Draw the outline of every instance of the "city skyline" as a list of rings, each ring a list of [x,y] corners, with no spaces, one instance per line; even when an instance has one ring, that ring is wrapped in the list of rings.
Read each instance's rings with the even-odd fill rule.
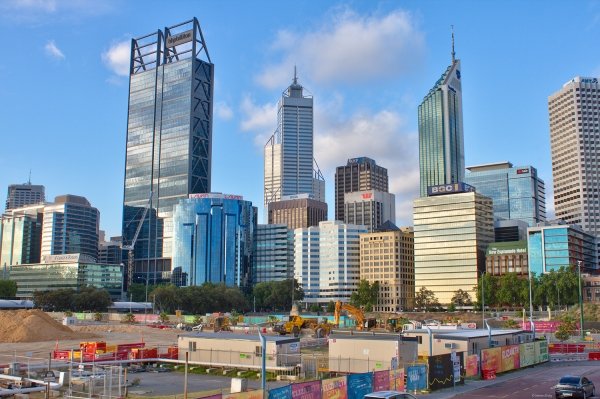
[[[560,57],[556,49],[564,45],[573,53],[589,54],[600,31],[600,3],[581,1],[581,7],[568,7],[573,19],[557,29],[553,23],[567,11],[566,3],[548,2],[541,11],[537,6],[513,1],[473,6],[470,2],[422,4],[413,0],[399,5],[391,2],[307,3],[300,7],[268,1],[262,8],[235,1],[224,5],[206,4],[200,10],[191,2],[181,2],[170,11],[154,5],[144,6],[144,18],[131,18],[141,3],[46,1],[24,3],[11,0],[0,5],[0,32],[12,36],[18,30],[21,45],[0,62],[2,74],[0,107],[6,115],[0,161],[0,188],[27,181],[31,169],[31,183],[45,185],[49,199],[64,192],[86,197],[101,212],[101,228],[110,236],[120,235],[127,112],[127,76],[130,38],[198,16],[215,65],[215,117],[213,133],[212,191],[239,193],[259,207],[263,200],[263,148],[276,123],[276,100],[289,83],[294,64],[298,64],[299,79],[315,98],[315,156],[325,176],[328,206],[333,209],[334,168],[350,158],[369,156],[389,170],[391,192],[397,196],[397,225],[412,224],[412,202],[419,192],[417,107],[450,60],[450,25],[454,25],[457,57],[462,61],[465,164],[481,164],[510,159],[513,163],[533,165],[547,185],[548,216],[553,215],[552,184],[547,97],[575,76],[600,76],[600,56]],[[259,26],[250,24],[251,15],[262,17]],[[294,20],[279,18],[294,11]]]

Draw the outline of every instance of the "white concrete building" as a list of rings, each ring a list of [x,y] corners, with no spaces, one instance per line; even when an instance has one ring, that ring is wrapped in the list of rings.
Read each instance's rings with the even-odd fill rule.
[[[366,226],[368,232],[373,232],[381,225],[387,221],[395,223],[395,195],[390,193],[374,190],[368,190],[366,191],[351,192],[344,194],[344,222],[349,224],[362,225]]]

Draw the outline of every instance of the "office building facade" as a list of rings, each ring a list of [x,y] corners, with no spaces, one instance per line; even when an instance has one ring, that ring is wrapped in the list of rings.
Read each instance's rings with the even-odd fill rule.
[[[317,226],[322,221],[327,220],[328,208],[327,203],[314,199],[312,195],[308,194],[298,194],[300,195],[283,196],[280,200],[269,203],[267,209],[267,216],[268,224],[286,224],[290,230],[294,230],[298,228],[306,228],[312,226]]]
[[[520,276],[528,276],[528,261],[527,240],[522,241],[504,242],[496,242],[489,244],[486,253],[486,273],[495,276],[501,276],[508,273],[515,273]]]
[[[319,243],[320,237],[320,228],[315,226],[304,228],[298,228],[294,230],[294,277],[304,292],[304,297],[303,301],[308,304],[314,304],[319,302],[320,272],[320,247]]]
[[[273,281],[280,281],[293,278],[294,270],[294,240],[293,231],[289,229],[286,224],[258,224],[256,228],[253,273],[253,283]]]
[[[344,218],[343,222],[348,224],[363,225],[371,232],[376,231],[384,222],[395,222],[395,196],[389,193],[373,190],[367,191],[351,192],[345,194],[344,205]]]
[[[529,226],[528,223],[521,220],[510,219],[510,220],[499,219],[495,219],[494,224],[494,228],[495,242],[507,242],[527,240],[527,230]]]
[[[561,89],[549,97],[548,102],[552,164],[554,189],[554,203],[556,218],[563,220],[569,224],[578,224],[586,231],[598,236],[600,232],[600,176],[598,170],[600,159],[600,153],[595,145],[600,139],[600,85],[597,78],[587,78],[578,76],[563,85]]]
[[[493,212],[492,199],[472,191],[459,193],[425,197],[414,200],[414,250],[415,272],[415,291],[417,292],[423,287],[434,292],[442,306],[450,303],[455,291],[461,289],[471,295],[471,299],[475,302],[475,294],[473,288],[477,283],[480,273],[485,270],[485,252],[488,244],[494,241]]]
[[[229,286],[237,286],[243,289],[249,289],[252,284],[252,270],[257,211],[250,201],[245,201],[241,196],[217,193],[207,194],[190,194],[190,199],[181,199],[174,209],[174,230],[173,269],[181,270],[182,276],[178,285],[189,286],[201,285],[207,282],[216,283],[223,283]]]
[[[554,270],[558,270],[562,267],[578,269],[578,262],[581,262],[581,273],[595,273],[598,269],[598,256],[596,248],[596,238],[577,225],[557,224],[548,224],[541,226],[528,228],[528,260],[531,272],[538,275]]]
[[[44,204],[38,204],[9,210],[1,216],[0,233],[0,266],[29,264],[34,263],[39,263],[41,258],[41,238]]]
[[[344,204],[345,194],[355,192],[371,190],[375,190],[387,193],[389,190],[389,182],[387,169],[376,164],[375,160],[366,157],[348,159],[346,166],[337,166],[335,174],[335,220],[341,221],[345,221],[345,211]]]
[[[373,232],[360,235],[360,279],[365,280],[372,284],[378,281],[379,287],[377,302],[372,311],[379,312],[401,312],[414,307],[415,284],[414,279],[414,233],[411,227],[387,231]]]
[[[12,209],[21,208],[26,206],[45,202],[45,187],[42,185],[33,185],[29,182],[24,184],[18,184],[10,185],[9,184],[5,210],[7,211]]]
[[[99,242],[98,255],[98,264],[122,264],[122,237],[118,236],[116,237],[112,237],[106,242],[104,238],[102,233],[101,238]]]
[[[502,219],[522,220],[530,226],[546,221],[545,190],[544,181],[538,177],[536,168],[528,165],[515,167],[509,162],[494,163],[467,167],[468,172],[465,176],[465,182],[475,187],[477,192],[493,199],[494,217]]]
[[[461,78],[461,65],[460,60],[455,59],[453,44],[452,57],[452,63],[446,70],[426,96],[418,108],[420,187],[421,197],[427,196],[427,187],[432,186],[455,183],[464,181],[464,144]]]
[[[194,193],[209,193],[211,188],[212,120],[214,80],[214,70],[198,20],[194,19],[132,40],[131,53],[126,155],[122,233],[124,246],[131,245],[139,224],[144,223],[134,247],[134,282],[152,282],[168,280],[171,268],[173,225],[173,208],[179,201]]]
[[[266,209],[269,203],[278,201],[285,196],[301,194],[311,194],[317,201],[325,202],[325,184],[323,176],[314,159],[314,143],[313,100],[312,96],[304,94],[304,89],[298,82],[296,75],[294,75],[293,83],[285,90],[278,104],[277,128],[266,144],[264,150],[264,204]]]
[[[62,195],[55,197],[54,202],[45,206],[43,212],[42,234],[41,239],[41,256],[50,255],[82,254],[96,260],[98,258],[99,224],[100,215],[98,209],[92,207],[86,198],[74,195]]]

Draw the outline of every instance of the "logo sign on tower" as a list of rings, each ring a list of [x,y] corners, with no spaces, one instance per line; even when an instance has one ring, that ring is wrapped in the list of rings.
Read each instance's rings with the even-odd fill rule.
[[[170,48],[173,47],[180,45],[184,43],[192,41],[193,35],[193,29],[190,29],[190,30],[182,32],[173,36],[169,35],[166,40],[166,47]]]

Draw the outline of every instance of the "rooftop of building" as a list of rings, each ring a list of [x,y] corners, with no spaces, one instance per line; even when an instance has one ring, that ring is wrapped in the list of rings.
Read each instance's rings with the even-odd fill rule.
[[[489,163],[470,166],[467,166],[466,169],[467,170],[471,172],[480,172],[484,171],[504,169],[508,169],[513,167],[512,163],[508,161],[500,161],[502,162]]]
[[[66,194],[64,195],[60,195],[55,197],[55,201],[54,199],[55,204],[61,204],[70,203],[82,205],[87,206],[91,206],[91,205],[88,200],[84,197],[70,194]]]
[[[229,340],[252,341],[260,342],[259,335],[253,333],[251,334],[243,334],[228,332],[195,332],[191,333],[178,335],[181,337],[192,338],[214,339]],[[277,344],[292,343],[299,343],[301,339],[288,336],[270,335],[264,335],[267,342],[276,342]]]
[[[490,331],[486,329],[447,329],[439,328],[441,329],[432,330],[432,334],[434,339],[466,340],[476,338],[484,338],[490,336]],[[529,333],[529,331],[518,329],[491,329],[491,336],[514,335]],[[428,329],[416,329],[407,331],[404,333],[411,334],[419,334],[417,335],[429,334]]]

